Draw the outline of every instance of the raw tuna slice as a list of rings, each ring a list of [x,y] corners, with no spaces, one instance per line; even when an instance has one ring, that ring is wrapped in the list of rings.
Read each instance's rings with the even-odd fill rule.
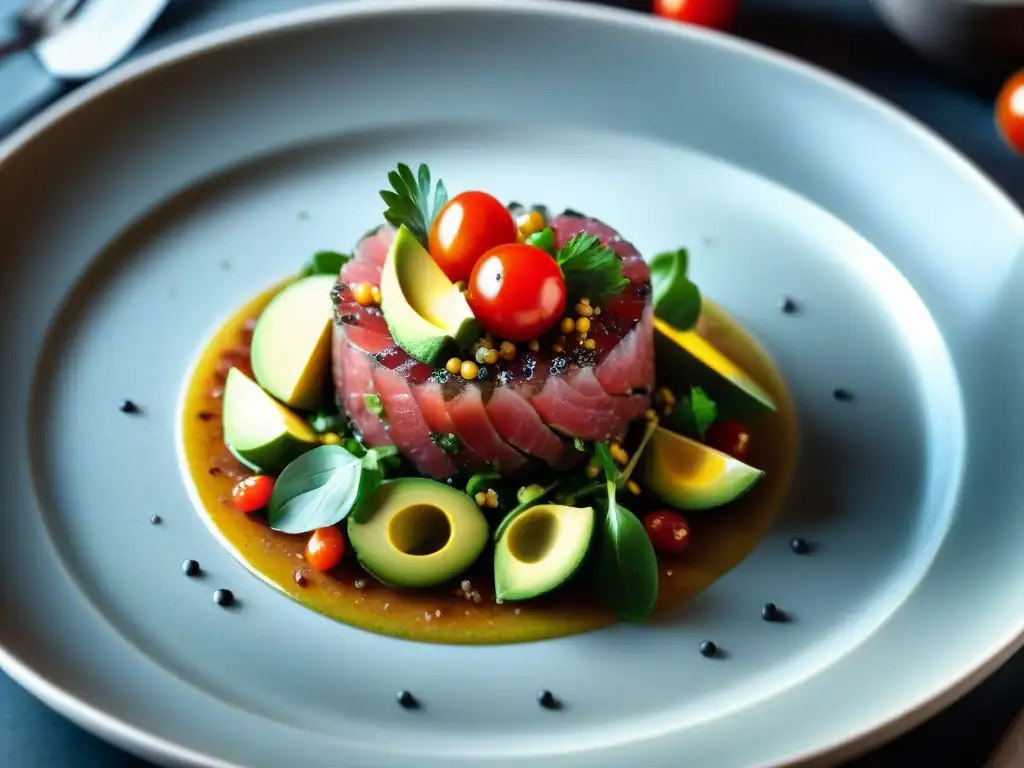
[[[641,390],[648,389],[654,379],[654,353],[650,341],[653,335],[653,307],[648,303],[642,317],[640,323],[619,342],[597,366],[596,378],[607,392],[614,395],[626,394],[633,390]]]
[[[414,397],[431,432],[437,435],[446,435],[455,434],[455,427],[448,413],[441,385],[435,381],[428,381],[411,388]],[[474,452],[470,446],[463,444],[453,456],[453,461],[462,472],[476,472],[486,468],[487,462]]]
[[[389,436],[399,450],[425,474],[437,478],[446,478],[456,473],[455,466],[446,454],[431,439],[429,428],[406,380],[398,374],[381,366],[375,366],[373,376],[384,412],[384,418],[390,427]]]
[[[527,465],[527,460],[521,453],[504,441],[491,422],[486,413],[479,386],[466,386],[461,393],[446,403],[446,408],[458,438],[484,460],[495,467],[500,474],[515,474],[523,470]]]
[[[336,326],[335,335],[336,339],[333,369],[336,387],[339,395],[339,405],[343,407],[350,419],[361,434],[365,443],[373,448],[393,444],[384,421],[368,410],[365,397],[377,394],[373,374],[374,366],[372,358],[362,351],[347,344],[343,327]]]
[[[539,458],[557,469],[565,469],[579,463],[584,456],[570,444],[564,441],[544,423],[527,398],[513,387],[495,387],[486,407],[487,413],[498,432],[509,443],[523,452]]]
[[[550,376],[541,390],[532,396],[531,402],[544,421],[565,434],[591,441],[605,441],[624,434],[630,422],[643,416],[650,400],[646,395],[624,396],[613,396],[604,391],[594,378],[592,369],[580,369],[573,366],[564,376]]]

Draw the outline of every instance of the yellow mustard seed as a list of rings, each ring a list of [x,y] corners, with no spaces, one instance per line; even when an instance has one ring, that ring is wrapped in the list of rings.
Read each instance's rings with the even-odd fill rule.
[[[494,489],[488,488],[485,495],[487,506],[491,508],[497,508],[499,504],[499,498],[497,493]]]
[[[467,290],[467,285],[465,281],[459,280],[454,284],[456,289],[460,292],[463,292]]]
[[[630,479],[627,483],[627,487],[633,495],[640,495],[641,489],[639,485],[634,481]]]
[[[503,359],[507,360],[511,360],[515,359],[517,350],[515,344],[509,341],[502,341],[500,348],[500,354]]]
[[[492,349],[490,349],[485,351],[483,363],[492,365],[498,362],[499,358],[499,351]]]
[[[590,464],[586,470],[586,476],[591,479],[596,478],[600,471],[596,465]]]
[[[478,364],[484,364],[486,356],[489,351],[486,348],[480,347],[475,351],[473,358]]]
[[[556,343],[552,346],[553,353],[560,354],[564,352],[564,348],[562,344]]]
[[[564,333],[570,333],[574,331],[575,327],[575,323],[573,319],[569,317],[562,318],[560,325],[560,330]]]
[[[596,341],[593,339],[585,339],[583,343],[584,348],[588,350],[596,350]]]
[[[467,380],[471,380],[476,378],[479,372],[479,368],[477,364],[472,361],[463,361],[460,370],[461,377]]]
[[[456,375],[460,373],[462,365],[462,360],[456,357],[452,357],[447,362],[445,367],[448,372],[454,375]]]
[[[581,316],[589,318],[594,314],[594,310],[591,306],[581,303],[577,303],[574,308],[576,314]]]
[[[645,416],[648,421],[655,422],[659,419],[657,412],[653,409],[650,408],[645,411]]]
[[[338,445],[342,442],[341,438],[337,433],[325,433],[320,436],[320,442],[325,445]]]
[[[482,507],[486,506],[487,500],[487,495],[483,492],[477,492],[474,496],[474,500],[477,505]]]
[[[372,291],[372,286],[367,282],[356,284],[353,288],[353,296],[356,302],[364,306],[371,304],[373,300]]]
[[[593,314],[596,316],[600,315],[602,311],[600,307],[595,307],[593,310]]]
[[[479,344],[482,347],[486,349],[492,349],[494,345],[493,338],[489,334],[480,339]]]
[[[539,341],[535,340],[530,340],[527,345],[528,349],[532,352],[536,352],[539,351]]]
[[[380,290],[378,286],[373,285],[371,288],[371,298],[373,303],[379,305],[381,301],[381,294]]]
[[[575,327],[577,332],[582,333],[586,333],[590,331],[591,325],[591,321],[586,317],[581,317],[576,320]]]
[[[579,303],[586,305],[590,305],[591,301],[588,297],[581,297],[579,301]]]
[[[533,211],[520,215],[516,221],[519,234],[523,240],[544,228],[546,223],[543,215],[537,211]]]

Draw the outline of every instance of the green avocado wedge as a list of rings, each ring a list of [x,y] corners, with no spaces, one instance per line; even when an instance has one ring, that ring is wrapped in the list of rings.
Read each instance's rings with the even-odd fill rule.
[[[464,296],[457,286],[451,282],[427,251],[405,226],[400,226],[384,263],[380,285],[382,314],[397,344],[416,360],[438,367],[461,350],[469,347],[479,338],[480,329]]]
[[[543,504],[528,509],[516,516],[495,544],[494,573],[496,597],[506,601],[526,600],[548,592],[560,586],[576,572],[586,555],[593,537],[595,514],[592,507],[581,508],[551,504]]]

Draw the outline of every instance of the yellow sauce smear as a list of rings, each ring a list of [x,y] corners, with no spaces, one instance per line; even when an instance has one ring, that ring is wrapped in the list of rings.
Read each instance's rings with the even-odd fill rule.
[[[192,484],[208,521],[235,556],[261,578],[296,601],[331,618],[371,632],[425,642],[456,644],[489,644],[531,641],[575,634],[616,623],[616,617],[603,607],[586,578],[575,579],[552,593],[529,602],[496,604],[494,600],[491,572],[492,550],[488,549],[470,571],[446,585],[420,590],[385,587],[362,570],[349,550],[340,565],[328,574],[310,569],[302,558],[306,537],[275,533],[260,516],[249,517],[232,509],[229,495],[237,480],[250,474],[224,447],[220,417],[223,378],[233,363],[247,368],[248,328],[281,286],[277,286],[246,304],[219,330],[201,356],[188,384],[183,417],[183,445]],[[747,462],[766,470],[766,478],[734,504],[708,511],[684,513],[691,525],[691,545],[678,557],[659,556],[659,595],[656,613],[664,614],[695,596],[744,559],[754,548],[773,521],[785,497],[795,464],[796,423],[792,403],[781,378],[760,346],[721,310],[709,304],[699,326],[701,334],[728,356],[773,396],[779,410],[750,424],[752,451]]]

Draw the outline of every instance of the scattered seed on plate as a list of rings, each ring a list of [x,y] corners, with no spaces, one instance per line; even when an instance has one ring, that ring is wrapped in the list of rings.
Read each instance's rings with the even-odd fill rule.
[[[794,314],[798,311],[798,306],[792,298],[788,297],[784,297],[780,305],[781,311],[785,314]]]
[[[182,564],[182,570],[185,575],[190,577],[198,575],[200,572],[200,566],[198,562],[192,559],[186,559]]]
[[[308,583],[306,577],[302,571],[296,570],[294,574],[294,579],[296,584],[301,587],[305,587]]]
[[[791,550],[796,554],[801,555],[806,554],[810,552],[810,546],[805,538],[799,537],[791,539],[790,546]]]
[[[406,709],[413,709],[418,708],[419,704],[418,700],[407,690],[401,690],[397,695],[397,701],[400,706]]]
[[[214,601],[219,605],[223,607],[227,607],[233,605],[235,598],[230,589],[217,589],[213,594]]]
[[[561,709],[561,704],[557,698],[548,690],[544,690],[538,697],[538,702],[540,706],[546,709],[552,710]]]
[[[851,401],[854,397],[853,392],[848,389],[840,387],[835,389],[833,393],[834,399],[838,401]]]
[[[772,622],[780,621],[783,617],[781,612],[773,602],[767,602],[761,608],[761,616],[765,621]]]
[[[140,408],[130,399],[124,399],[119,406],[120,411],[126,414],[135,414],[140,412]]]
[[[151,525],[158,525],[162,523],[162,519],[160,515],[155,515],[155,514],[150,517],[150,521],[149,521]]]
[[[717,646],[713,641],[705,640],[699,645],[699,650],[702,655],[708,658],[714,657],[717,652]]]

